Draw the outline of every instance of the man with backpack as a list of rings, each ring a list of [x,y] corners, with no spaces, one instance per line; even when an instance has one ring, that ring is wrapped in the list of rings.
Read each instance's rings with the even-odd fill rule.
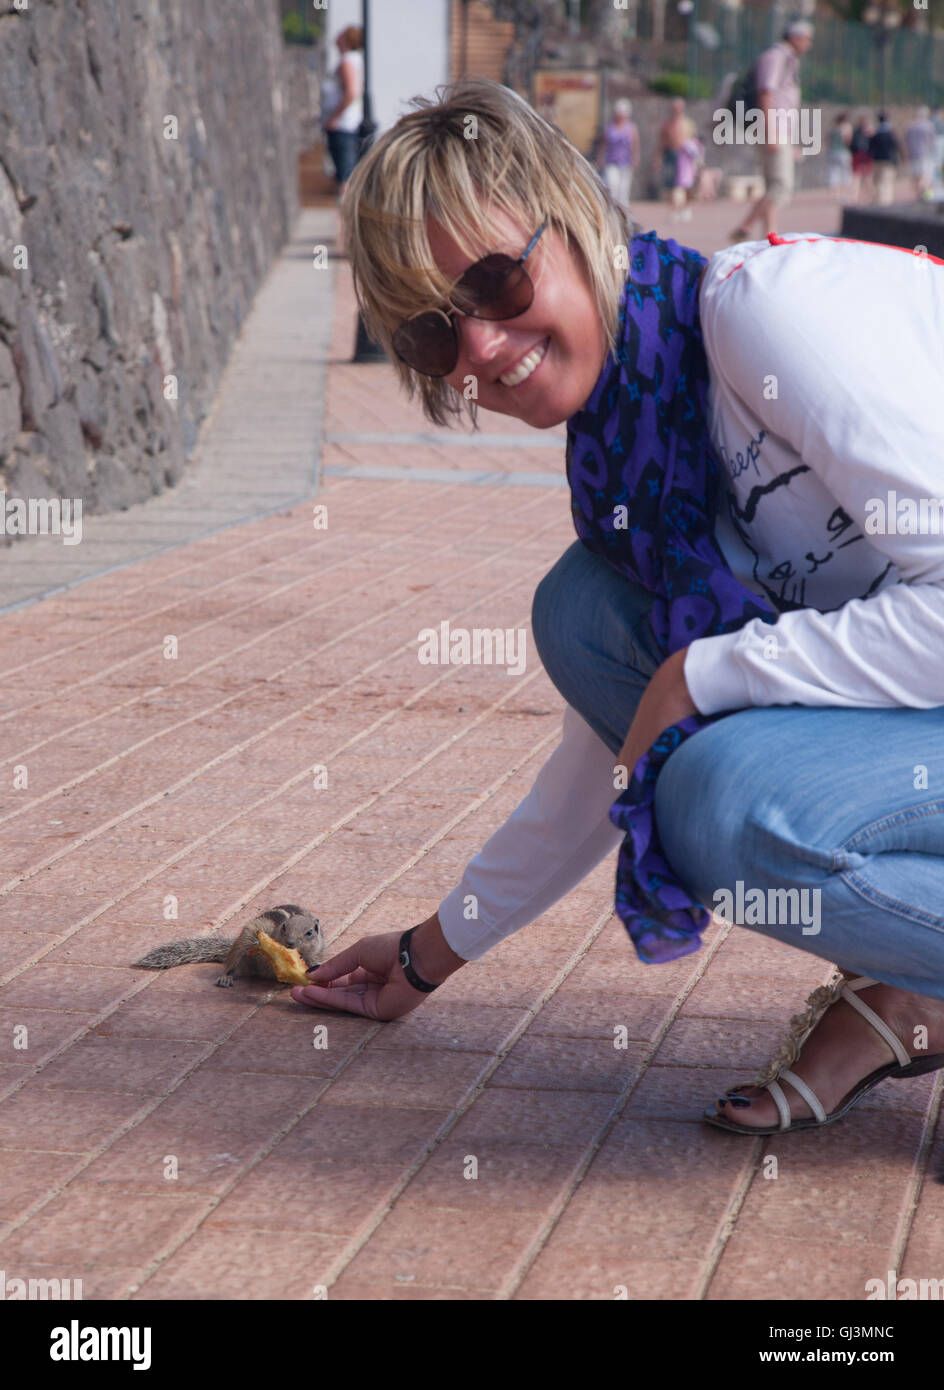
[[[800,89],[798,74],[800,58],[812,47],[814,28],[808,21],[797,20],[786,26],[781,40],[763,52],[742,85],[754,93],[754,105],[764,113],[765,143],[760,146],[761,164],[765,182],[765,192],[731,235],[732,241],[750,240],[752,223],[762,220],[765,236],[777,231],[778,210],[788,202],[794,190],[795,149],[790,140],[790,120],[784,122],[786,128],[781,131],[775,112],[797,112],[793,124],[796,129],[799,124]]]

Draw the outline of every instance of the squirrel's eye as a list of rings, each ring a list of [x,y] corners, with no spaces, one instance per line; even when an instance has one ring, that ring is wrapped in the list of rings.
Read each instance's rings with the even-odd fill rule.
[[[313,929],[309,929],[306,933],[306,936],[310,936],[309,937],[314,935],[314,933]]]

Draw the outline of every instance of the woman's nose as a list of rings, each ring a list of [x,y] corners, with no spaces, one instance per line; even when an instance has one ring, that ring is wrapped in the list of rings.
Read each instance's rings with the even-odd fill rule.
[[[486,320],[458,314],[456,320],[460,341],[460,355],[473,365],[483,365],[495,359],[502,349],[508,335],[502,322]]]

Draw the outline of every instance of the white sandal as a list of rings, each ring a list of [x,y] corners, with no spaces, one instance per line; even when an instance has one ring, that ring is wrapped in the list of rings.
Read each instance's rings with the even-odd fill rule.
[[[865,976],[847,980],[840,976],[828,985],[818,987],[808,998],[806,1012],[792,1017],[790,1037],[772,1064],[753,1081],[729,1090],[724,1099],[730,1099],[751,1086],[764,1086],[770,1092],[779,1113],[780,1125],[750,1126],[737,1124],[715,1109],[706,1109],[702,1118],[715,1126],[735,1133],[767,1135],[821,1126],[840,1118],[864,1095],[881,1081],[890,1077],[897,1079],[920,1075],[944,1067],[944,1052],[913,1059],[900,1040],[883,1020],[857,996],[857,992],[880,982]],[[826,1010],[840,997],[861,1015],[883,1039],[895,1054],[896,1060],[877,1068],[860,1080],[831,1113],[827,1113],[812,1088],[789,1068],[798,1059],[803,1044]],[[808,1104],[814,1118],[792,1119],[789,1105],[779,1081],[786,1080]]]

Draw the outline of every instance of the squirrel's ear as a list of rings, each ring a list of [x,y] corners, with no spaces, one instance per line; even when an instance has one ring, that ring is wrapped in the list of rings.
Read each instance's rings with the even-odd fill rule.
[[[276,927],[283,925],[290,918],[291,914],[285,907],[277,907],[259,914],[259,918],[267,920]]]

